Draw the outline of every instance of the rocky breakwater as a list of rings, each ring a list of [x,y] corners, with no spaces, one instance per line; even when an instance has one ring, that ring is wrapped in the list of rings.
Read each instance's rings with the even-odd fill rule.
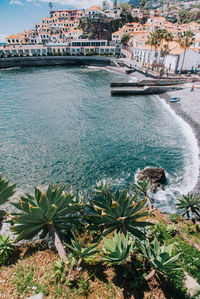
[[[137,178],[140,181],[147,180],[151,182],[152,186],[152,191],[154,192],[156,191],[158,187],[160,187],[164,188],[164,187],[166,184],[166,177],[165,172],[163,168],[154,168],[148,167],[139,172]]]

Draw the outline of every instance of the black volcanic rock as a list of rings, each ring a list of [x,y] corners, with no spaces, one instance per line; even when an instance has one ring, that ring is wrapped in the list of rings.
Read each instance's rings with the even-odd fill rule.
[[[139,181],[146,180],[150,181],[152,183],[153,187],[153,191],[156,191],[157,189],[157,187],[164,187],[164,186],[166,183],[166,177],[165,172],[163,168],[152,168],[148,167],[150,168],[145,168],[144,170],[140,171],[137,178]]]

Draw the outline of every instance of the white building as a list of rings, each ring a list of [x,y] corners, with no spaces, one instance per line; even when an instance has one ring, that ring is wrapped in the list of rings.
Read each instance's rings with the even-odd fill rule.
[[[101,9],[98,5],[94,5],[94,6],[89,7],[91,8],[86,9],[86,17],[95,18],[101,16],[105,15],[104,14],[104,11],[103,13]]]

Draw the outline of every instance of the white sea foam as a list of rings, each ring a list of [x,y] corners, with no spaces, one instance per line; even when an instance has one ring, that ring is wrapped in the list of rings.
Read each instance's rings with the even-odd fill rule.
[[[184,158],[184,177],[176,176],[176,175],[172,178],[168,175],[169,186],[167,186],[165,190],[159,190],[155,195],[155,201],[161,203],[164,208],[164,204],[167,204],[165,210],[165,211],[170,212],[174,209],[170,207],[169,200],[174,204],[174,199],[175,195],[182,194],[186,194],[193,190],[198,180],[200,162],[199,159],[199,151],[198,142],[193,131],[191,127],[182,117],[178,116],[172,108],[165,101],[165,100],[159,97],[156,97],[156,100],[160,100],[160,101],[164,108],[170,112],[176,119],[182,129],[182,131],[186,138],[187,142],[186,148],[187,146],[186,154]]]
[[[20,69],[20,67],[11,67],[7,68],[4,68],[0,69],[0,71],[8,71],[18,69]]]
[[[165,108],[166,109],[175,117],[181,126],[183,133],[188,141],[187,146],[188,146],[191,153],[190,157],[185,157],[185,174],[183,180],[180,185],[176,186],[178,187],[178,192],[179,190],[184,194],[189,192],[194,188],[196,184],[198,179],[200,162],[199,157],[199,149],[198,142],[193,131],[191,127],[182,117],[178,116],[172,108],[166,103],[164,99],[160,99],[161,102]]]

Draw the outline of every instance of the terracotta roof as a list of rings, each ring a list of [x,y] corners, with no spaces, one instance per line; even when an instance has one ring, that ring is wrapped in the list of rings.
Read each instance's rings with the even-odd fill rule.
[[[118,35],[123,33],[119,30],[111,34],[114,35]]]
[[[78,29],[72,29],[68,32],[84,32],[82,30]]]
[[[92,6],[90,8],[86,9],[86,11],[93,10],[97,10],[101,11],[101,10],[100,6],[96,5]]]
[[[149,35],[149,32],[145,31],[134,31],[130,33],[130,34],[134,36],[135,35]]]
[[[199,54],[200,53],[200,49],[198,48],[192,48],[193,51]]]
[[[18,39],[19,37],[15,35],[10,35],[12,36],[7,37],[7,39]]]

